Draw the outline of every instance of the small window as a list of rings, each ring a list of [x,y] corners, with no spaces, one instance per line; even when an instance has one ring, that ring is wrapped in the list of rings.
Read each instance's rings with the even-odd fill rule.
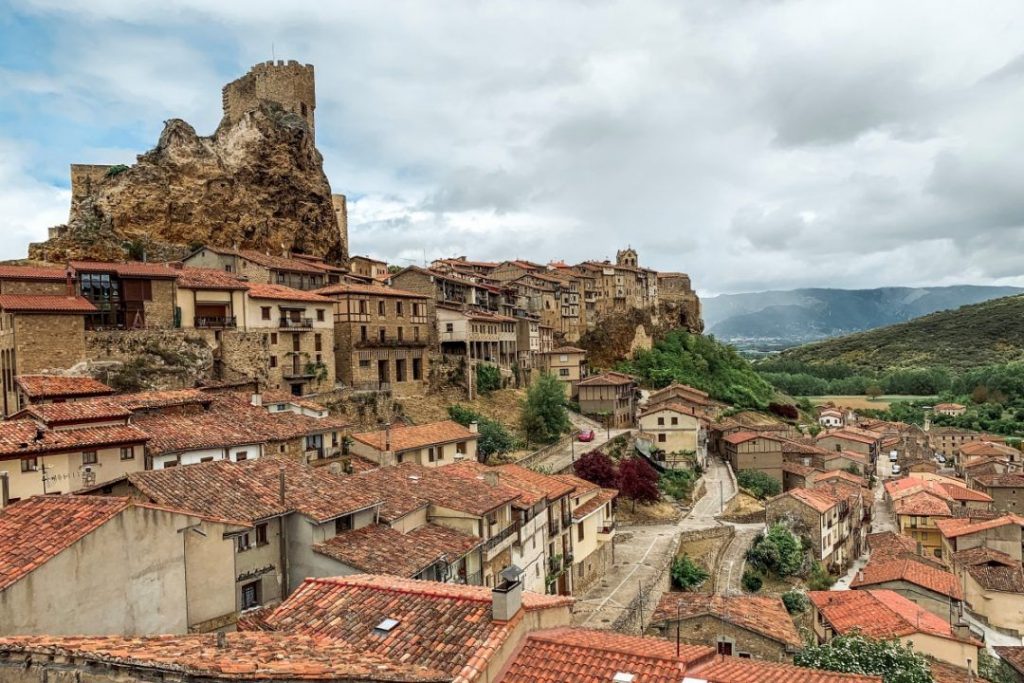
[[[402,341],[404,338],[404,328],[402,327],[398,327],[397,330],[397,337],[398,341]]]
[[[450,332],[449,333],[454,331],[454,324],[452,323],[446,323],[446,332]]]
[[[34,457],[29,458],[22,458],[21,463],[21,472],[33,472],[38,471],[38,458]]]
[[[277,345],[278,343],[278,332],[274,332],[270,334],[270,341],[271,345]]]
[[[567,377],[571,374],[568,368],[560,368],[559,373],[560,377]]]
[[[671,420],[671,424],[673,425],[677,425],[679,424],[678,419],[678,417],[672,417]]]
[[[352,515],[346,515],[335,519],[335,531],[337,535],[353,529],[353,519]]]
[[[275,356],[270,356],[269,361],[269,365],[272,369],[277,367],[277,357]]]
[[[396,317],[403,317],[404,313],[403,302],[398,300],[395,305],[396,313]]]
[[[239,462],[247,460],[247,452],[245,451],[240,451],[242,452],[238,452],[235,456],[235,462]]]
[[[386,315],[386,302],[382,300],[378,302],[378,315],[382,317]]]
[[[467,442],[463,441],[456,444],[456,453],[464,455],[467,453]]]
[[[237,552],[244,552],[248,550],[252,547],[252,537],[250,533],[246,532],[236,537],[236,548]]]
[[[98,461],[98,456],[96,451],[83,451],[82,456],[82,461],[83,465],[87,465],[96,464]]]
[[[261,320],[271,320],[271,307],[265,306],[261,308]]]
[[[383,328],[379,328],[378,335],[378,337],[380,342],[384,342],[386,339],[386,329],[382,327]]]
[[[322,350],[322,334],[318,333],[314,335],[314,350],[318,352]]]
[[[414,340],[418,341],[420,338],[420,329],[418,326],[414,326],[416,327],[413,327],[413,336]]]
[[[658,436],[658,441],[659,443],[663,443],[667,441],[667,435],[663,433],[660,433],[656,436]]]
[[[360,340],[364,342],[368,340],[368,331],[366,326],[360,326]]]
[[[370,361],[367,359],[360,359],[359,362],[359,367],[362,368],[369,368],[370,366]]]
[[[206,463],[215,461],[213,456],[206,456],[200,458],[200,463]]]
[[[585,524],[582,520],[577,526],[578,530],[578,535],[577,541],[583,541],[585,537]]]
[[[245,610],[257,607],[261,604],[261,582],[259,580],[243,585],[241,589],[241,609]]]
[[[129,460],[133,460],[135,456],[134,453],[134,446],[129,446],[127,447],[120,447],[120,459],[123,461]]]
[[[434,462],[435,460],[435,448],[430,446],[427,450],[428,454],[428,461],[430,462]]]
[[[268,535],[268,524],[265,523],[257,525],[255,529],[256,541],[256,546],[263,546],[269,544]]]
[[[665,422],[665,421],[664,417],[658,417],[657,420],[657,424],[660,426],[664,426]]]
[[[317,321],[323,322],[325,319],[325,313],[324,309],[316,309],[316,317]]]

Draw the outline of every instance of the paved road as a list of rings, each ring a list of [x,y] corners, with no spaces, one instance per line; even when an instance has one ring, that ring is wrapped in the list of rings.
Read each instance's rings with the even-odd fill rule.
[[[736,533],[723,555],[716,583],[716,592],[720,594],[737,595],[743,592],[741,582],[745,564],[746,554],[752,545],[755,539],[766,527],[763,523],[742,525],[736,524],[731,525],[736,529]]]
[[[576,430],[584,431],[592,429],[595,433],[594,441],[585,443],[572,439],[564,448],[556,450],[541,460],[531,466],[549,472],[559,472],[570,466],[575,458],[607,443],[610,439],[631,431],[627,429],[613,429],[609,431],[596,422],[578,414],[570,412],[570,419]]]
[[[705,485],[706,494],[698,500],[688,515],[680,523],[681,530],[692,530],[712,527],[721,525],[714,517],[721,513],[724,507],[736,494],[736,488],[733,480],[730,476],[726,465],[716,458],[712,457],[708,461],[708,468],[703,477]]]

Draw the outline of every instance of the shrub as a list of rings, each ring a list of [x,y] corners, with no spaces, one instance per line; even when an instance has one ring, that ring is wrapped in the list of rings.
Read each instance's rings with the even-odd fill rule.
[[[684,556],[675,558],[670,571],[673,585],[682,590],[687,591],[692,591],[697,589],[706,582],[710,575],[705,569],[692,560],[688,556]]]
[[[678,500],[689,500],[692,493],[695,480],[697,475],[694,471],[688,470],[670,470],[661,474],[659,478],[658,485],[662,492]]]
[[[782,600],[787,610],[790,614],[803,613],[809,608],[810,602],[805,593],[795,589],[791,589],[782,595]]]
[[[616,488],[618,480],[618,474],[614,463],[610,457],[599,451],[595,450],[587,453],[580,457],[573,465],[576,476],[596,484],[604,488]]]
[[[808,589],[816,591],[825,591],[829,590],[838,578],[829,574],[821,562],[815,562],[812,567],[808,581]]]
[[[484,459],[490,456],[509,452],[515,449],[517,445],[517,438],[500,423],[463,406],[457,404],[448,407],[449,415],[453,421],[468,427],[472,422],[477,422],[479,431],[479,437],[477,446],[479,455]]]
[[[129,168],[127,165],[121,164],[110,166],[105,173],[105,177],[114,177],[123,173],[127,171]]]
[[[647,503],[657,502],[660,498],[660,492],[658,488],[658,474],[646,461],[639,457],[635,456],[623,460],[619,466],[618,488],[622,494],[633,501],[634,507],[637,501]]]
[[[742,576],[741,583],[744,590],[753,593],[760,591],[763,585],[763,579],[756,571],[750,568],[747,568]]]
[[[801,542],[788,527],[781,523],[776,523],[759,536],[747,554],[747,561],[754,567],[760,571],[782,577],[796,574],[800,569],[803,563],[803,550]]]
[[[781,485],[778,481],[766,474],[757,470],[741,470],[736,476],[738,485],[750,491],[758,498],[763,500],[781,493]]]
[[[854,673],[881,676],[884,683],[932,683],[933,679],[927,659],[922,655],[914,652],[911,647],[894,640],[876,640],[857,633],[835,636],[827,643],[822,645],[810,644],[794,656],[794,663],[798,666],[836,672]]]
[[[499,368],[495,366],[481,363],[476,368],[476,383],[477,391],[484,396],[494,391],[501,388],[502,382],[501,374]]]
[[[529,439],[539,443],[551,443],[570,430],[571,425],[565,405],[565,393],[561,382],[549,373],[542,373],[539,378],[529,389],[523,407],[521,418],[522,428]]]

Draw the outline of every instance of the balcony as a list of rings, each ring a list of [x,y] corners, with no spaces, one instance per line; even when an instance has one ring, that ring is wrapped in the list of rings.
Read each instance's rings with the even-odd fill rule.
[[[305,317],[298,318],[282,317],[280,320],[280,329],[313,329],[313,319]]]
[[[382,339],[378,338],[373,338],[361,339],[355,342],[354,346],[361,349],[386,347],[389,348],[407,348],[426,347],[429,342],[425,339],[402,339],[387,337]]]
[[[316,376],[316,369],[315,364],[303,362],[297,360],[289,364],[285,364],[282,368],[282,376],[286,378],[310,378]]]
[[[483,545],[484,557],[485,561],[489,561],[493,559],[501,552],[510,547],[518,537],[518,531],[519,527],[518,523],[512,523],[489,538]]]
[[[549,537],[554,537],[558,535],[561,531],[562,527],[560,523],[560,519],[558,517],[554,517],[549,520],[548,525],[549,527],[548,531]]]
[[[203,316],[194,318],[194,327],[198,329],[228,329],[236,327],[236,316]]]
[[[597,539],[600,541],[609,541],[614,538],[616,531],[616,524],[614,520],[606,520],[601,528],[598,529],[597,534]]]
[[[455,579],[455,583],[478,586],[483,585],[482,570],[470,573],[464,576],[460,576]]]

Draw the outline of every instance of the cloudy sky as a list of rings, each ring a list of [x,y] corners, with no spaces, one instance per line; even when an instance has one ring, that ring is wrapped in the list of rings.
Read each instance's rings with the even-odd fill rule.
[[[69,162],[127,163],[154,144],[166,118],[185,118],[201,133],[212,132],[220,118],[220,86],[271,55],[315,64],[317,72],[317,139],[333,189],[349,195],[352,249],[400,264],[462,253],[476,259],[528,258],[540,261],[614,257],[616,248],[631,243],[649,267],[688,271],[704,294],[804,286],[871,287],[882,285],[976,283],[1024,284],[1024,4],[1020,0],[804,2],[742,0],[502,1],[243,2],[104,0],[0,0],[0,258],[23,258],[27,241],[45,239],[46,227],[67,220]]]

